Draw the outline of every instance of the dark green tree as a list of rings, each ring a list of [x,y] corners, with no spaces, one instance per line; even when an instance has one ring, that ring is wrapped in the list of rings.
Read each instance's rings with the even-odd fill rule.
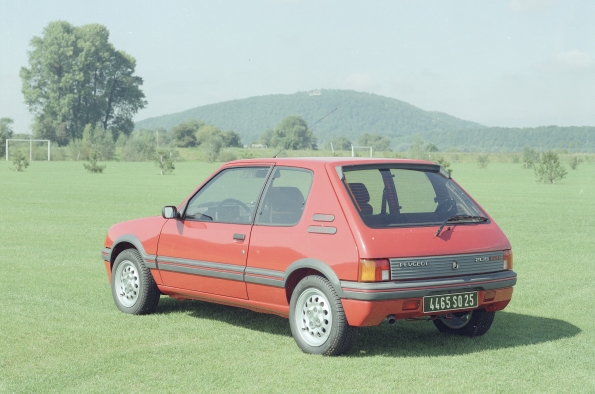
[[[74,139],[81,139],[85,125],[100,123],[103,128],[112,132],[114,139],[121,133],[130,134],[134,127],[132,117],[146,105],[145,97],[141,89],[143,79],[135,75],[136,62],[134,58],[122,51],[117,51],[109,41],[109,31],[103,25],[93,24],[76,27],[65,21],[56,21],[46,26],[41,37],[35,36],[30,43],[33,49],[27,53],[29,66],[21,68],[22,90],[25,101],[31,113],[35,115],[33,129],[36,137],[53,140],[63,145]]]
[[[536,164],[534,168],[535,173],[537,182],[541,182],[555,184],[556,180],[561,180],[567,175],[567,171],[564,167],[560,162],[558,154],[553,151],[547,151],[542,154],[539,163]]]
[[[234,131],[230,130],[229,130],[222,133],[223,140],[225,148],[226,147],[243,147],[243,144],[242,144],[240,135]]]
[[[351,150],[352,143],[347,137],[343,136],[338,136],[326,141],[325,144],[325,148],[327,149],[331,149],[331,142],[332,144],[332,148],[335,150]]]
[[[17,172],[22,172],[23,170],[29,166],[29,161],[25,155],[21,150],[17,150],[13,155],[12,160],[13,165],[12,169]]]
[[[96,162],[101,158],[101,154],[100,152],[96,150],[92,150],[89,155],[89,159],[88,157],[89,162],[87,163],[83,163],[85,169],[90,172],[93,173],[102,173],[103,171],[106,167],[106,165],[100,165]]]
[[[0,119],[0,156],[4,155],[6,146],[6,140],[12,138],[13,132],[11,125],[14,121],[10,118],[5,117]]]
[[[372,147],[376,151],[391,151],[390,146],[391,140],[387,137],[372,133],[365,133],[360,136],[358,140],[358,144],[362,146],[368,146]]]
[[[176,126],[172,128],[171,132],[175,141],[175,144],[179,147],[193,147],[197,145],[196,133],[201,127],[205,125],[204,122],[199,121],[192,119],[181,123]]]
[[[316,149],[316,138],[308,126],[304,119],[300,116],[286,116],[273,131],[271,138],[270,145],[281,148],[294,150],[303,149]]]

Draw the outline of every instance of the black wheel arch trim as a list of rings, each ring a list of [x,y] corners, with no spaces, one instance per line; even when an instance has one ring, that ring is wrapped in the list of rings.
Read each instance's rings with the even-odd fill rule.
[[[152,269],[156,269],[158,268],[156,259],[156,255],[147,254],[141,242],[135,235],[131,234],[123,234],[116,239],[113,243],[111,248],[102,248],[102,259],[109,261],[112,263],[114,262],[116,256],[112,256],[114,251],[118,245],[124,242],[132,244],[136,248],[140,254],[144,261],[143,261],[147,268]]]
[[[320,260],[312,258],[305,258],[297,260],[288,266],[285,272],[285,276],[283,282],[284,288],[289,277],[296,271],[302,269],[312,269],[321,272],[329,281],[333,287],[337,295],[341,298],[345,298],[346,296],[341,286],[341,282],[336,274],[330,266]]]

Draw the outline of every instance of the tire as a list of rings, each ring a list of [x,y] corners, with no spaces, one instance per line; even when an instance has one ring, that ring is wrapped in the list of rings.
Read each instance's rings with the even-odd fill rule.
[[[330,282],[322,276],[313,275],[306,277],[299,282],[293,292],[290,303],[290,326],[293,337],[300,349],[306,353],[333,356],[340,355],[348,352],[353,343],[356,332],[356,328],[348,325],[341,302]]]
[[[127,313],[139,315],[144,314],[149,314],[155,312],[160,298],[160,292],[149,269],[145,265],[141,256],[136,249],[127,249],[120,253],[117,257],[113,265],[111,282],[112,294],[116,305],[120,311]]]
[[[489,312],[484,309],[480,309],[467,312],[449,314],[450,318],[440,317],[432,321],[440,332],[445,333],[471,337],[476,337],[484,335],[490,328],[494,320],[495,312]]]

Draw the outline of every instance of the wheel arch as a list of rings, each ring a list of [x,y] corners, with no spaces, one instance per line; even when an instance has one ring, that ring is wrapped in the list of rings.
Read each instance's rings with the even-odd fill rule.
[[[310,258],[304,258],[294,262],[287,268],[284,283],[288,305],[290,301],[293,291],[298,283],[307,276],[312,275],[320,275],[326,278],[332,285],[336,293],[340,298],[344,297],[339,278],[331,267],[321,260]]]
[[[142,244],[138,238],[131,234],[124,234],[116,239],[112,245],[109,256],[110,265],[113,267],[114,262],[118,255],[124,250],[133,248],[138,251],[145,262],[147,259],[147,255]]]

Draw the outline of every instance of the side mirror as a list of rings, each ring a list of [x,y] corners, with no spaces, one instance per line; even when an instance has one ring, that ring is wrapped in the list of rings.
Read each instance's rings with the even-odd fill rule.
[[[164,206],[162,210],[162,214],[163,218],[168,219],[175,219],[179,217],[177,209],[175,206]]]

